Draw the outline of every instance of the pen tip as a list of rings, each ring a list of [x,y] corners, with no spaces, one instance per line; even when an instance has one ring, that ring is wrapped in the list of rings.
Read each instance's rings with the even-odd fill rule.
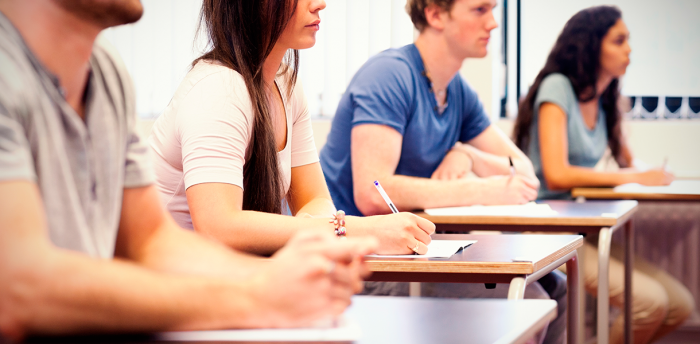
[[[377,185],[378,185],[378,181],[374,181],[374,184]]]

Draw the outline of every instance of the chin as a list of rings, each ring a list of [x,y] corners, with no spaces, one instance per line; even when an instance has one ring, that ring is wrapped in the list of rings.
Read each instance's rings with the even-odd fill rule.
[[[58,5],[85,21],[91,22],[103,28],[132,23],[138,21],[143,14],[143,6],[140,0],[130,0],[126,1],[120,0],[55,0]]]
[[[473,58],[483,58],[487,56],[488,52],[488,50],[484,48],[485,49],[479,49],[471,53],[468,57]]]
[[[313,47],[315,45],[316,41],[315,37],[312,39],[300,41],[293,49],[298,50],[308,49]]]

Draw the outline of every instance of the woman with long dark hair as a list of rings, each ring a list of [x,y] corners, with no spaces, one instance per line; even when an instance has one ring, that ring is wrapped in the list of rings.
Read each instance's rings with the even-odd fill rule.
[[[580,11],[567,22],[548,57],[544,67],[521,103],[514,131],[515,143],[529,155],[541,184],[539,198],[570,198],[570,188],[588,186],[612,186],[633,182],[648,185],[667,185],[673,180],[673,175],[661,168],[643,171],[634,168],[631,153],[622,136],[620,125],[621,117],[617,105],[620,97],[619,78],[623,76],[630,61],[629,33],[618,8],[601,5]],[[682,284],[666,273],[637,257],[633,277],[633,327],[635,343],[645,343],[655,340],[672,331],[690,315],[694,303],[691,295]],[[610,296],[612,305],[623,305],[624,267],[621,262],[622,250],[614,244],[610,266]],[[584,247],[586,259],[583,269],[586,289],[594,294],[597,289],[597,249],[587,241]],[[608,147],[621,168],[618,172],[600,172],[593,169]],[[610,331],[610,343],[621,343],[623,338],[623,317],[619,316]]]
[[[630,61],[629,56],[631,49],[627,41],[627,29],[622,21],[620,12],[614,7],[601,6],[582,11],[569,20],[551,52],[544,67],[537,76],[526,97],[521,103],[514,131],[516,144],[529,155],[535,165],[536,173],[541,182],[539,198],[567,198],[572,187],[614,186],[627,183],[639,183],[645,185],[668,185],[673,179],[673,175],[661,168],[642,171],[635,169],[632,163],[632,155],[623,138],[620,125],[621,115],[617,105],[620,97],[619,79],[625,72]],[[619,172],[599,172],[592,169],[602,157],[608,147],[621,168]]]
[[[334,207],[318,161],[307,104],[301,85],[297,82],[298,50],[312,47],[320,24],[319,13],[325,6],[324,0],[203,0],[201,21],[208,35],[210,50],[196,60],[168,106],[155,124],[149,141],[154,153],[157,181],[163,203],[181,226],[201,232],[237,249],[258,254],[271,254],[284,245],[294,232],[304,229],[333,232],[340,236],[374,235],[380,242],[378,253],[425,253],[434,227],[433,223],[409,213],[364,218],[346,217]],[[294,217],[281,215],[287,206]]]

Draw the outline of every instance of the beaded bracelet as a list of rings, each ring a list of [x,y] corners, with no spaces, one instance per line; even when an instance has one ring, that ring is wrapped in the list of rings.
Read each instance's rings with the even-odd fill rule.
[[[343,238],[345,238],[346,234],[345,221],[345,214],[343,210],[338,210],[334,215],[333,213],[333,218],[328,222],[333,224],[335,228],[335,233],[338,237]]]

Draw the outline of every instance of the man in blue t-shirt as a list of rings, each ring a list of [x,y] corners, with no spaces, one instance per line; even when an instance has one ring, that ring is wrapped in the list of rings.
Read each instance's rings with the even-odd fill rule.
[[[410,8],[424,6],[425,1],[409,1],[407,8],[420,34],[414,43],[398,49],[389,49],[368,60],[353,78],[339,104],[327,142],[320,154],[322,168],[335,205],[350,215],[370,215],[390,213],[389,208],[372,183],[378,179],[399,210],[407,210],[479,204],[520,204],[536,199],[539,184],[530,161],[498,128],[491,124],[477,95],[458,73],[465,58],[486,56],[489,34],[497,25],[493,18],[491,1],[460,1],[440,6],[451,1],[433,1],[421,11]],[[515,165],[515,176],[510,176],[509,156]],[[478,178],[465,178],[472,171]]]
[[[409,0],[406,7],[415,26],[421,32],[414,44],[385,51],[368,60],[354,76],[340,102],[325,146],[320,153],[322,169],[336,207],[351,215],[389,214],[390,210],[372,182],[378,179],[399,210],[408,210],[478,204],[520,204],[536,199],[539,183],[530,160],[502,132],[490,123],[477,95],[458,73],[465,58],[485,57],[490,33],[497,26],[492,13],[496,0]],[[550,296],[559,302],[559,317],[550,325],[545,343],[564,342],[566,284],[564,278],[551,274],[538,281]],[[488,291],[481,285],[447,284],[423,284],[422,294],[426,296],[461,297],[503,297],[505,289]],[[373,294],[407,295],[407,286],[394,283],[366,283],[366,292]],[[526,298],[540,298],[539,285],[533,284],[526,292]],[[515,175],[511,176],[509,157],[513,160]],[[479,178],[465,178],[471,171]]]

